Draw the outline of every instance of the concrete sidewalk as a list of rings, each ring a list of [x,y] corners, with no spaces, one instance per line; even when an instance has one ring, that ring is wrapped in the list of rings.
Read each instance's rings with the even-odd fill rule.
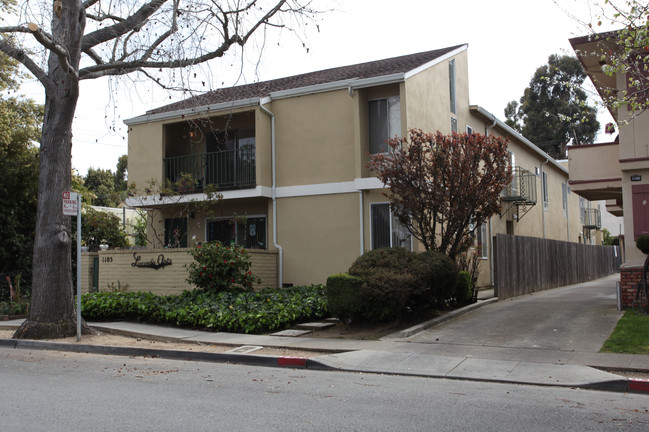
[[[229,353],[198,353],[194,351],[168,351],[118,347],[100,347],[80,344],[64,344],[52,342],[0,340],[0,346],[34,349],[48,349],[121,355],[138,355],[267,366],[305,367],[313,369],[420,376],[440,378],[585,388],[620,391],[649,391],[649,383],[627,378],[600,370],[628,370],[649,372],[649,355],[606,354],[588,351],[502,344],[498,346],[487,343],[441,343],[434,338],[435,331],[449,335],[449,328],[458,326],[457,321],[474,319],[479,313],[487,316],[500,313],[491,309],[498,304],[489,299],[471,306],[466,314],[457,313],[455,318],[445,323],[427,323],[419,328],[402,334],[375,341],[305,337],[289,337],[205,332],[129,322],[94,322],[89,325],[101,331],[166,341],[177,341],[237,347],[247,345],[308,350],[329,354],[308,358],[291,358]],[[610,284],[613,279],[605,278],[598,281],[553,290],[548,296],[563,295],[558,290],[563,290],[570,294],[575,290]],[[23,320],[0,322],[0,328],[17,328]],[[602,336],[591,331],[592,339]],[[517,303],[508,301],[511,307],[517,307]],[[541,299],[545,297],[537,292],[536,297]]]

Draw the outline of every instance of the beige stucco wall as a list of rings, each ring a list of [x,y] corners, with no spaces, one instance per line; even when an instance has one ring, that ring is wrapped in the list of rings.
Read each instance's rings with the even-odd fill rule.
[[[163,168],[164,149],[163,128],[161,123],[156,122],[130,126],[128,140],[128,181],[129,185],[134,183],[137,188],[143,188],[148,181],[156,178],[159,182],[164,176]]]
[[[285,198],[278,199],[278,218],[279,224],[278,241],[284,252],[284,267],[283,282],[298,285],[317,283],[324,283],[329,275],[346,271],[360,253],[359,208],[359,198],[357,193]]]
[[[193,260],[187,249],[139,249],[135,250],[111,250],[99,252],[99,291],[109,291],[120,286],[128,291],[146,291],[161,295],[179,294],[184,290],[194,289],[186,282],[187,276],[186,265],[190,264]],[[277,284],[277,253],[273,251],[249,251],[251,259],[251,271],[263,280],[257,288],[269,286],[274,288]],[[166,259],[171,259],[172,264],[158,269],[143,267],[136,267],[132,265],[135,261],[134,256],[140,256],[140,262],[157,261],[161,255]],[[83,291],[87,292],[88,283],[83,283],[87,280],[82,278]],[[89,272],[82,269],[82,276]]]
[[[468,70],[467,51],[462,51],[456,55],[412,76],[406,80],[405,87],[407,129],[418,128],[428,132],[434,132],[439,131],[446,134],[451,133],[451,116],[458,119],[458,133],[466,132],[466,126],[471,124],[469,112]],[[455,60],[456,80],[456,114],[450,113],[449,65],[450,60]]]
[[[353,180],[355,173],[354,138],[353,109],[355,105],[347,90],[334,91],[273,101],[269,106],[276,118],[277,185],[283,186],[327,183]]]

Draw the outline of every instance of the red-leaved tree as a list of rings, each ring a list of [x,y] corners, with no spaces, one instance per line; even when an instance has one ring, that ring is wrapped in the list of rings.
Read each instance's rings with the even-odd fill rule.
[[[411,129],[408,138],[389,140],[390,152],[371,156],[369,168],[376,172],[379,179],[390,189],[385,195],[390,199],[392,210],[412,235],[420,241],[426,250],[434,250],[447,254],[452,260],[469,248],[472,238],[472,227],[476,227],[500,211],[500,194],[511,178],[506,138],[476,134],[460,134],[444,135],[438,131],[434,134],[424,132],[418,129]]]

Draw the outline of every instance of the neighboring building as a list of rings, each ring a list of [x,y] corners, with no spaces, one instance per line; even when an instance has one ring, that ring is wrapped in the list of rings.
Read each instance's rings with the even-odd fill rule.
[[[621,283],[623,291],[635,290],[645,257],[635,246],[635,239],[641,235],[649,235],[649,153],[647,142],[649,135],[649,113],[645,112],[635,116],[624,107],[617,110],[610,110],[619,128],[619,135],[614,142],[581,146],[569,148],[571,178],[570,182],[574,192],[589,200],[606,200],[606,209],[615,216],[624,216],[624,241],[623,250],[624,262],[621,269]],[[608,76],[603,71],[602,53],[617,50],[616,32],[574,38],[570,41],[591,80],[600,94],[605,94],[608,89],[626,89],[627,77],[623,74]],[[627,292],[622,298],[627,306],[631,294]]]
[[[150,179],[176,181],[182,173],[192,176],[194,187],[184,195],[130,198],[128,205],[158,210],[161,216],[149,221],[150,227],[164,233],[157,247],[176,245],[184,247],[193,241],[236,241],[248,248],[277,251],[278,285],[323,283],[330,274],[346,271],[355,259],[367,250],[387,246],[401,246],[415,250],[422,250],[392,215],[382,185],[367,168],[369,155],[386,151],[386,138],[405,135],[410,128],[447,133],[451,131],[502,135],[509,138],[512,165],[516,167],[513,185],[503,192],[504,211],[476,230],[476,240],[485,261],[480,278],[481,285],[491,284],[492,237],[498,233],[543,237],[574,242],[590,241],[596,227],[581,220],[580,200],[568,188],[568,170],[484,109],[469,104],[467,45],[458,46],[224,89],[149,111],[144,115],[129,119],[129,180],[141,187]],[[207,184],[217,184],[224,198],[214,206],[210,215],[194,203],[206,199],[201,190]]]

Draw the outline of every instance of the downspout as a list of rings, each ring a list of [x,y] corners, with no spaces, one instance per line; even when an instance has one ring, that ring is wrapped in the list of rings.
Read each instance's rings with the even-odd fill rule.
[[[570,214],[569,207],[570,209],[569,202],[569,195],[570,191],[569,189],[568,182],[565,183],[566,202],[565,200],[566,210],[566,215],[567,223],[566,221],[567,227],[567,242],[570,242]]]
[[[493,238],[492,233],[492,217],[489,217],[488,224],[488,245],[489,243],[488,252],[488,257],[490,269],[490,282],[492,287],[497,290],[495,286],[494,263]],[[496,118],[497,117],[493,116],[493,123],[485,128],[485,136],[489,136],[489,130],[496,126],[497,122]],[[497,291],[495,291],[495,295],[497,296]]]
[[[359,202],[360,224],[360,255],[363,255],[364,251],[364,205],[363,190],[359,190]],[[352,99],[354,96],[353,89],[351,84],[348,84],[348,91],[349,95]]]
[[[363,191],[359,189],[359,193],[360,225],[360,255],[363,255],[364,251],[364,206]]]
[[[549,161],[549,159],[545,159],[547,160],[540,165],[541,171],[541,175],[542,197],[542,203],[543,201],[542,210],[542,218],[543,234],[543,238],[546,239],[546,230],[545,211],[546,213],[545,207],[544,194],[548,192],[544,189],[543,181],[544,167]]]
[[[271,155],[272,177],[272,184],[271,188],[272,194],[273,233],[273,245],[278,251],[279,256],[278,271],[278,284],[280,288],[283,286],[283,248],[278,244],[277,239],[278,232],[277,225],[277,202],[276,191],[277,187],[276,178],[276,138],[275,115],[263,105],[265,99],[260,99],[259,105],[262,110],[263,111],[268,114],[271,120]],[[265,98],[267,102],[271,102],[271,97]]]

